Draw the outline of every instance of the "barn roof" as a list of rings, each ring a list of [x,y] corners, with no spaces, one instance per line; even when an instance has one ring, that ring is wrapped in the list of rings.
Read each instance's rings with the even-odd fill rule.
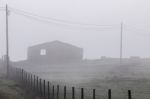
[[[45,46],[54,45],[64,45],[76,48],[81,49],[82,49],[82,48],[75,46],[74,45],[63,42],[56,40],[55,41],[49,42],[44,43],[31,46],[28,48],[33,48],[40,47],[41,45],[41,47]]]

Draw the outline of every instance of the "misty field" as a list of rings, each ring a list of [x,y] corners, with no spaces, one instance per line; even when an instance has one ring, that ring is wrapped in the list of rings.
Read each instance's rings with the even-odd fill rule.
[[[85,61],[87,62],[83,62],[74,64],[65,64],[55,65],[57,64],[46,65],[26,63],[22,64],[17,64],[20,68],[20,66],[29,72],[31,72],[36,75],[40,76],[40,77],[49,81],[53,84],[55,85],[60,84],[58,85],[62,86],[66,85],[70,91],[72,86],[75,86],[77,93],[79,92],[81,87],[85,88],[85,94],[90,95],[86,97],[92,97],[92,89],[95,88],[96,90],[96,97],[98,98],[102,98],[103,96],[103,99],[107,98],[107,93],[108,89],[112,89],[112,97],[116,99],[127,99],[127,90],[132,90],[132,92],[134,99],[148,99],[150,96],[150,62],[146,61],[138,61],[134,62],[128,61],[124,62],[121,66],[117,61],[99,61],[101,62]]]

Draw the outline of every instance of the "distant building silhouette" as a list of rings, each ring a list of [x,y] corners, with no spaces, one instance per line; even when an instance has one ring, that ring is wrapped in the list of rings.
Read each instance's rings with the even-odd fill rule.
[[[82,61],[83,57],[83,49],[78,47],[74,46],[73,45],[58,41],[51,41],[53,42],[49,42],[32,46],[28,48],[28,61],[32,62],[45,64],[50,63],[54,64],[65,63],[69,63]]]

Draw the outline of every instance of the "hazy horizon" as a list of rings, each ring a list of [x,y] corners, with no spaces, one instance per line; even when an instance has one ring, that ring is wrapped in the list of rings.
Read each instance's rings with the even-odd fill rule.
[[[114,57],[119,57],[120,43],[120,25],[122,21],[123,23],[123,57],[137,56],[144,57],[150,57],[149,52],[150,54],[150,48],[148,45],[150,41],[150,17],[149,8],[150,1],[146,0],[102,0],[80,0],[72,1],[68,0],[58,1],[60,0],[52,1],[46,0],[42,1],[32,0],[27,0],[23,1],[17,0],[1,0],[0,6],[5,7],[6,2],[10,10],[9,20],[10,54],[10,58],[14,61],[21,60],[26,58],[26,52],[28,47],[34,45],[45,42],[49,42],[55,40],[59,40],[73,45],[78,46],[84,49],[84,58],[88,58],[93,59],[100,58],[101,56]],[[53,21],[47,22],[36,20],[20,14],[12,8],[14,8],[38,15],[66,21],[64,22],[72,23],[74,24],[69,24]],[[0,28],[0,56],[5,55],[5,15],[4,11],[0,11],[0,23],[1,21]],[[95,24],[93,25],[80,25],[78,24]],[[96,26],[101,25],[103,26]]]

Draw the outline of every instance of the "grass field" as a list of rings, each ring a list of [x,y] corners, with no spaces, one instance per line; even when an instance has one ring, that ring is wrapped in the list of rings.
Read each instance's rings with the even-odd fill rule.
[[[150,65],[149,61],[147,62],[136,62],[138,63],[131,62],[127,62],[120,66],[118,63],[114,62],[92,62],[76,64],[63,64],[58,65],[54,64],[52,65],[28,64],[21,64],[22,68],[39,76],[44,79],[51,81],[49,82],[54,82],[54,84],[57,84],[70,86],[74,86],[78,88],[84,87],[85,88],[87,93],[84,94],[86,94],[90,93],[92,88],[94,88],[97,90],[96,93],[98,97],[96,98],[100,98],[105,99],[107,95],[107,91],[108,89],[112,89],[113,98],[118,99],[127,99],[127,90],[132,90],[132,92],[134,99],[149,99],[150,95]]]
[[[6,79],[6,78],[1,75],[0,76],[0,99],[39,99],[34,97],[30,94],[27,95],[27,93],[20,85],[15,82],[11,80]]]

